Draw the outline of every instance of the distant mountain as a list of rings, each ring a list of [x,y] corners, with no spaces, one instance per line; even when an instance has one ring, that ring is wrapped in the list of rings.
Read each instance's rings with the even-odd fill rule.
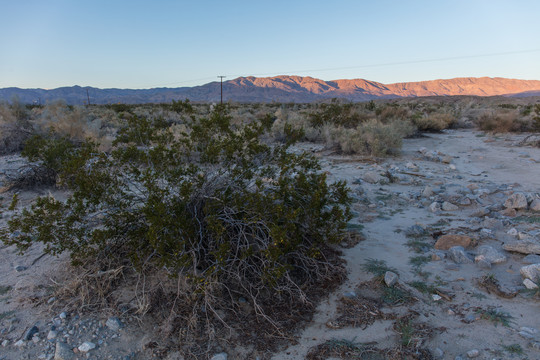
[[[522,80],[502,78],[458,78],[442,80],[387,84],[361,79],[326,81],[310,77],[290,76],[277,76],[263,78],[251,77],[240,77],[223,83],[223,97],[225,101],[250,102],[312,102],[332,98],[343,98],[353,101],[364,101],[382,98],[467,95],[486,96],[494,96],[498,95],[519,97],[540,95],[540,80]],[[45,103],[60,99],[64,100],[69,104],[83,104],[87,102],[87,90],[92,104],[124,103],[160,103],[187,98],[193,101],[215,102],[220,100],[220,82],[212,82],[201,86],[172,88],[134,89],[104,89],[75,86],[48,90],[42,89],[22,89],[13,87],[0,89],[0,100],[9,101],[16,95],[23,103]]]

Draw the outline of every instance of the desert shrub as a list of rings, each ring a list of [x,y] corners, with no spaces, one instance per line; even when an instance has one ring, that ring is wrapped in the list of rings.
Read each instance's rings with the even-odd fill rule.
[[[411,117],[412,123],[416,126],[419,131],[440,131],[451,127],[458,121],[453,114],[447,113],[443,113],[437,112],[426,115],[422,114],[415,116]]]
[[[11,105],[5,104],[0,104],[0,154],[7,154],[19,151],[21,150],[25,141],[32,133],[32,127],[28,118],[28,114],[23,106],[17,103]]]
[[[361,154],[377,156],[384,156],[398,153],[401,147],[403,138],[414,132],[414,128],[408,121],[394,121],[386,124],[376,120],[372,120],[358,126],[356,129],[346,129],[342,127],[334,129],[331,136],[332,140],[339,148],[342,152],[350,154]]]
[[[320,127],[326,124],[331,124],[337,126],[342,126],[348,128],[353,128],[366,119],[366,116],[357,112],[353,104],[351,103],[341,103],[336,99],[332,99],[331,103],[322,103],[316,111],[309,113],[309,118],[311,126],[316,127]]]
[[[409,118],[409,112],[407,108],[402,106],[394,105],[387,105],[376,109],[377,118],[383,122],[389,122],[393,120],[405,120]]]
[[[73,191],[66,201],[60,201],[51,196],[41,197],[9,221],[9,232],[5,229],[1,239],[7,244],[15,244],[22,252],[36,242],[45,243],[45,253],[56,254],[69,250],[73,264],[83,264],[92,259],[108,259],[109,267],[125,265],[144,273],[150,267],[165,270],[169,275],[181,278],[185,285],[181,294],[177,294],[175,303],[190,307],[188,313],[199,314],[197,319],[224,319],[215,310],[221,306],[234,306],[240,296],[248,300],[257,315],[272,322],[272,316],[262,304],[283,301],[289,304],[308,301],[306,291],[315,285],[334,276],[339,266],[328,257],[331,252],[329,244],[340,243],[350,216],[348,190],[343,182],[329,184],[316,159],[306,154],[293,154],[288,151],[290,142],[275,146],[266,145],[259,140],[270,126],[269,122],[251,123],[242,127],[232,127],[230,115],[219,105],[209,117],[191,121],[190,129],[179,136],[173,133],[165,120],[133,116],[120,131],[110,153],[100,152],[96,143],[86,142],[81,146],[64,145],[60,162],[50,159],[52,166],[60,166],[59,179]],[[36,140],[26,152],[37,155],[56,152],[58,141]]]
[[[519,116],[519,112],[516,110],[508,110],[496,111],[490,110],[492,111],[485,111],[479,115],[476,122],[479,129],[496,133],[530,131],[532,125],[530,121],[526,118]]]

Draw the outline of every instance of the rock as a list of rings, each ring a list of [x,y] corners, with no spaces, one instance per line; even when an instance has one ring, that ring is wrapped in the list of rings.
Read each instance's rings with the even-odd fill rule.
[[[61,319],[65,319],[67,318],[67,314],[66,312],[62,312],[61,314],[60,312],[59,318]]]
[[[521,331],[529,333],[535,336],[539,333],[539,330],[535,328],[531,327],[521,327],[520,330]]]
[[[479,208],[471,214],[471,216],[476,217],[482,217],[487,215],[491,212],[490,211],[489,209],[485,207],[480,207],[482,208]]]
[[[477,261],[476,258],[477,257],[482,256],[484,260],[488,261],[488,262],[493,264],[493,263],[497,264],[506,262],[507,261],[507,257],[503,254],[492,247],[488,245],[482,245],[477,248],[476,254],[477,252],[477,256],[475,257],[475,261]]]
[[[443,211],[456,211],[460,208],[459,207],[449,202],[445,201],[444,201],[441,208],[442,208]]]
[[[504,204],[505,208],[516,209],[527,209],[528,205],[526,195],[522,193],[514,193],[507,198]]]
[[[381,184],[388,183],[388,178],[385,177],[373,171],[368,171],[363,174],[363,175],[362,179],[366,182],[373,184],[379,183]]]
[[[9,344],[9,340],[5,339],[6,340],[3,340],[1,344],[3,346],[1,347],[5,347]]]
[[[491,269],[491,262],[487,261],[483,255],[477,255],[475,258],[475,262],[480,268],[485,269]]]
[[[539,264],[534,264],[528,265],[521,267],[520,272],[520,273],[524,278],[532,280],[534,282],[540,281],[540,262]]]
[[[446,155],[442,157],[441,162],[445,164],[450,164],[452,160],[452,157],[448,155]]]
[[[431,257],[432,261],[438,261],[446,258],[446,254],[444,251],[436,250],[432,253]]]
[[[419,167],[415,164],[411,162],[407,162],[405,165],[406,168],[413,171],[418,171],[419,169]]]
[[[475,321],[476,321],[476,316],[473,314],[469,314],[464,317],[463,322],[467,323],[471,323]]]
[[[423,191],[422,193],[422,197],[427,198],[428,198],[434,195],[433,189],[430,186],[426,186]]]
[[[452,260],[457,264],[462,264],[473,263],[473,261],[465,251],[465,249],[461,246],[454,246],[449,249],[449,255]]]
[[[515,209],[511,208],[507,208],[500,212],[501,215],[508,217],[513,217],[517,216],[517,213]]]
[[[540,263],[540,255],[530,254],[521,259],[524,264],[535,264]]]
[[[459,199],[458,204],[462,206],[467,206],[472,204],[470,203],[472,203],[470,198],[468,197],[463,197]]]
[[[14,346],[19,347],[23,347],[25,345],[25,341],[21,339],[14,343]]]
[[[47,339],[50,340],[55,339],[57,336],[57,332],[53,330],[51,330],[48,332]]]
[[[434,213],[436,213],[440,212],[441,208],[441,206],[438,202],[434,202],[429,205],[429,210]]]
[[[109,318],[108,318],[105,324],[109,329],[116,332],[120,330],[121,327],[122,329],[122,324],[120,320],[116,317],[111,317]]]
[[[81,352],[85,352],[85,353],[90,351],[94,349],[96,346],[94,343],[87,341],[83,343],[78,347],[78,350]]]
[[[391,271],[386,271],[385,275],[384,276],[384,280],[387,286],[390,287],[391,287],[397,283],[398,279],[398,275],[395,273]]]
[[[511,228],[511,229],[507,231],[507,234],[511,236],[517,236],[518,234],[518,233],[517,229],[513,228]]]
[[[529,240],[521,240],[519,241],[511,242],[503,244],[503,249],[507,251],[517,252],[525,254],[540,254],[540,244],[536,242]]]
[[[357,297],[357,293],[353,291],[350,291],[346,292],[342,295],[346,298],[353,299]]]
[[[476,349],[472,349],[472,350],[467,351],[467,357],[470,358],[475,358],[479,356],[480,355],[480,351]]]
[[[409,227],[404,231],[404,234],[409,237],[420,237],[426,235],[426,231],[425,230],[422,226],[418,225],[413,225]]]
[[[74,358],[74,353],[70,347],[66,344],[61,342],[57,342],[56,345],[54,357],[54,360],[69,360]]]
[[[22,265],[19,265],[15,267],[15,271],[17,272],[21,272],[27,270],[27,267]]]
[[[227,353],[223,352],[218,354],[217,354],[213,356],[212,357],[210,360],[227,360],[228,356]]]
[[[443,349],[437,348],[432,351],[433,358],[434,357],[436,359],[443,359],[444,355]]]
[[[431,295],[433,300],[436,301],[438,301],[442,299],[442,297],[436,294],[433,294]]]
[[[471,237],[464,235],[447,234],[439,237],[437,241],[434,246],[435,249],[440,250],[448,250],[455,246],[460,246],[466,248],[470,246],[473,241]]]
[[[35,326],[31,326],[33,327],[29,328],[25,334],[24,339],[27,340],[33,340],[31,339],[35,336],[34,335],[39,333],[39,329]]]
[[[540,199],[537,198],[532,201],[530,205],[530,210],[536,212],[540,212]]]
[[[538,289],[538,285],[531,280],[527,278],[523,280],[523,284],[527,289],[531,290]]]

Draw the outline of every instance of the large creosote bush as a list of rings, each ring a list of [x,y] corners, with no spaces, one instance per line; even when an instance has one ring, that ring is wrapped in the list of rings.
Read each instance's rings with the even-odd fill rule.
[[[298,300],[304,299],[306,289],[330,276],[336,265],[327,258],[329,244],[340,243],[350,216],[348,190],[343,182],[329,183],[315,158],[305,154],[298,155],[288,151],[291,141],[278,145],[267,145],[260,140],[271,124],[265,121],[234,127],[225,108],[220,106],[206,118],[191,121],[180,135],[173,133],[171,126],[164,120],[132,116],[118,134],[110,152],[100,152],[97,144],[88,142],[80,146],[64,146],[56,140],[35,140],[27,153],[51,164],[50,154],[62,147],[63,158],[52,164],[59,167],[59,178],[71,191],[67,201],[60,201],[51,196],[41,197],[9,221],[9,236],[3,235],[4,243],[15,244],[22,251],[37,242],[44,243],[46,253],[56,254],[69,251],[74,264],[82,264],[91,259],[109,259],[108,263],[129,265],[141,273],[148,265],[166,270],[169,275],[182,277],[188,285],[190,297],[204,299],[208,309],[224,299],[242,296],[255,304],[264,297],[275,297]]]

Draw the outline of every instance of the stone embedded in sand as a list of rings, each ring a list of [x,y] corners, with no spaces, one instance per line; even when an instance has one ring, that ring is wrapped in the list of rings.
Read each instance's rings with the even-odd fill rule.
[[[212,356],[211,360],[227,360],[228,356],[228,354],[224,352],[217,354],[213,356]]]
[[[530,205],[530,209],[531,211],[540,212],[540,199],[534,199]]]
[[[87,341],[83,343],[78,347],[78,349],[79,351],[84,352],[88,352],[94,349],[96,346],[94,343]]]
[[[435,249],[440,250],[448,250],[455,246],[460,246],[466,248],[470,246],[473,241],[471,237],[464,235],[446,234],[448,235],[442,235],[437,241],[434,246]]]
[[[441,208],[441,206],[438,202],[434,202],[429,206],[429,210],[434,213],[440,212]]]
[[[388,178],[385,177],[373,171],[368,171],[363,174],[362,179],[366,182],[373,184],[379,183],[383,184],[388,182]]]
[[[105,325],[111,330],[116,332],[119,331],[122,326],[122,324],[118,318],[116,317],[112,317],[108,318]]]
[[[538,264],[534,264],[528,265],[521,267],[520,272],[523,277],[531,280],[534,282],[540,281],[540,263]]]
[[[467,351],[467,357],[470,358],[475,358],[479,356],[480,355],[480,351],[476,349],[472,349],[472,350]]]
[[[530,240],[523,240],[519,241],[516,241],[503,244],[503,249],[507,251],[517,252],[525,254],[540,254],[540,243]]]
[[[507,261],[507,257],[499,251],[488,245],[482,245],[477,248],[475,260],[477,262],[483,259],[487,261],[492,264],[497,264],[502,263]]]
[[[513,208],[507,208],[500,212],[501,214],[501,215],[509,217],[515,217],[517,214],[516,210]]]
[[[533,254],[529,254],[522,259],[522,263],[527,264],[535,264],[540,263],[540,255]]]
[[[425,187],[422,193],[422,197],[427,198],[428,198],[434,195],[434,192],[432,188],[429,185]]]
[[[527,289],[532,290],[537,289],[538,287],[538,285],[531,280],[527,278],[523,280],[523,284]]]
[[[449,255],[452,260],[457,264],[464,264],[473,263],[473,261],[465,251],[465,249],[461,246],[454,246],[449,249]]]
[[[518,209],[527,209],[528,205],[527,199],[524,193],[514,193],[507,198],[504,204],[505,208]]]
[[[386,271],[384,278],[385,284],[389,287],[391,287],[397,283],[398,279],[398,275],[395,273],[391,271]]]
[[[442,208],[443,211],[455,211],[459,209],[459,207],[449,202],[445,201],[444,201],[441,208]]]
[[[61,342],[57,342],[55,351],[54,360],[69,360],[74,358],[74,353],[72,349],[66,344]]]

